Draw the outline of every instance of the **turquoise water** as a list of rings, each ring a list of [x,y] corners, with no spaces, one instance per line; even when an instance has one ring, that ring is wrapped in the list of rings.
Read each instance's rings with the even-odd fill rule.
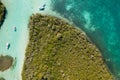
[[[27,43],[28,33],[27,27],[29,16],[33,13],[30,13],[30,9],[29,5],[26,4],[30,4],[32,3],[28,0],[23,1],[21,0],[2,0],[2,1],[6,7],[7,11],[7,15],[4,23],[2,27],[1,26],[0,35],[0,54],[4,55],[8,55],[12,56],[15,60],[13,66],[14,64],[14,66],[4,72],[0,72],[0,77],[4,77],[7,80],[19,80],[17,79],[21,78],[20,71],[21,71],[24,58],[24,55],[26,46],[25,44]],[[6,43],[8,42],[10,43],[10,47],[8,51],[6,48]],[[14,29],[14,26],[16,26],[17,30],[15,33]],[[27,8],[24,8],[24,4],[25,6]]]
[[[106,60],[106,62],[111,72],[115,75],[118,80],[120,80],[120,0],[54,0],[53,2],[52,0],[53,6],[52,10],[58,13],[64,17],[71,21],[77,26],[84,30],[90,38],[100,50],[101,51],[103,56]]]
[[[25,49],[27,45],[28,39],[28,30],[27,26],[29,18],[32,13],[36,13],[39,12],[39,9],[37,9],[45,3],[47,4],[45,11],[39,13],[54,15],[55,16],[57,15],[53,13],[55,12],[59,13],[62,17],[66,18],[77,26],[84,30],[91,39],[100,50],[102,53],[111,72],[115,75],[118,80],[120,79],[120,41],[119,43],[120,37],[119,38],[120,32],[120,22],[119,24],[120,18],[120,1],[118,0],[72,0],[25,0],[2,0],[2,1],[5,5],[7,9],[8,13],[6,17],[6,19],[0,31],[0,54],[5,55],[10,55],[15,59],[15,63],[17,64],[13,64],[14,66],[4,72],[0,72],[0,77],[4,77],[7,80],[21,80],[21,72],[23,64],[24,59]],[[11,45],[9,50],[6,49],[6,43],[9,42],[10,42]],[[17,27],[17,31],[15,33],[13,27],[15,26]],[[51,6],[53,11],[51,11],[51,8],[48,8]],[[52,4],[50,6],[51,1],[52,1]]]
[[[25,55],[25,51],[28,41],[28,37],[29,39],[28,35],[29,31],[28,33],[28,27],[29,17],[34,13],[40,12],[40,13],[49,13],[46,11],[50,10],[49,7],[50,3],[49,0],[33,0],[35,1],[31,0],[1,0],[5,6],[7,10],[7,15],[5,21],[2,26],[0,30],[0,55],[9,55],[13,57],[14,58],[14,62],[12,67],[9,69],[3,72],[0,72],[0,77],[4,77],[7,80],[21,80],[21,75],[24,59]],[[39,7],[43,5],[43,4],[47,4],[46,10],[43,12],[41,12],[39,11]],[[10,47],[8,51],[6,48],[6,43],[8,42],[10,43]],[[15,33],[14,29],[14,25],[15,26],[17,30]]]

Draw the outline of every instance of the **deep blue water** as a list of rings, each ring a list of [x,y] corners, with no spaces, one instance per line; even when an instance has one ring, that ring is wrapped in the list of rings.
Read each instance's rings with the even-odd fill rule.
[[[76,26],[81,28],[81,29],[85,31],[95,45],[99,48],[102,53],[103,56],[106,60],[106,62],[111,72],[115,75],[118,80],[120,80],[120,0],[53,0],[53,6],[52,10],[56,11],[58,13],[69,20],[73,22]]]

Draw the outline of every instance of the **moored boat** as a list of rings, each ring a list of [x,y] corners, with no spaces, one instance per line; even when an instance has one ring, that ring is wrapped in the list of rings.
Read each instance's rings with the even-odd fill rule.
[[[14,28],[15,33],[17,29],[15,25]]]
[[[39,8],[40,11],[44,11],[45,9],[46,4],[43,5],[43,6]]]
[[[10,43],[8,41],[6,44],[6,49],[9,49],[10,47]]]

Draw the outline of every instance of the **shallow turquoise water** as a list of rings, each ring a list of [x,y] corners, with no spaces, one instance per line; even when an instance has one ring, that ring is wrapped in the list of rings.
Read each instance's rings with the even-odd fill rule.
[[[102,53],[104,58],[106,59],[106,62],[111,72],[115,75],[118,80],[120,79],[120,40],[119,42],[120,38],[120,0],[55,0],[51,2],[53,3],[53,8],[52,10],[56,11],[56,12],[61,14],[64,17],[68,19],[74,23],[77,26],[84,30],[93,42],[95,43]]]
[[[50,2],[49,1],[51,0],[1,0],[5,6],[7,10],[7,15],[5,21],[2,26],[0,30],[0,55],[8,55],[12,56],[15,60],[12,67],[9,69],[3,72],[0,72],[0,77],[4,77],[7,80],[21,80],[21,73],[23,65],[25,55],[25,51],[28,41],[28,27],[29,17],[34,13],[40,12],[39,9],[39,7],[43,5],[43,4],[47,4],[47,9],[43,12],[40,13],[48,13],[45,11],[49,10],[49,6]],[[8,51],[6,48],[6,43],[8,42],[10,43],[10,47]],[[17,30],[16,33],[14,30],[14,26],[16,26]]]
[[[104,57],[107,61],[106,62],[111,72],[115,75],[118,80],[120,79],[120,41],[119,43],[120,37],[119,38],[120,32],[120,22],[119,24],[120,18],[120,1],[118,0],[40,0],[14,0],[2,0],[6,7],[8,12],[6,19],[0,31],[0,54],[6,55],[10,55],[16,58],[16,66],[11,68],[8,70],[4,72],[0,72],[0,77],[3,77],[7,79],[5,80],[21,80],[21,72],[24,59],[24,55],[27,42],[28,38],[28,27],[27,29],[28,20],[31,14],[34,13],[39,12],[38,7],[39,9],[40,4],[47,3],[47,9],[45,9],[52,12],[56,12],[58,13],[65,18],[66,18],[70,21],[71,21],[77,26],[84,30],[94,43],[95,43],[102,53]],[[11,46],[9,50],[6,50],[5,45],[6,47],[6,42],[10,42],[11,44]],[[52,1],[52,5],[51,6],[53,11],[50,10],[48,6],[49,5],[49,1]],[[14,32],[13,27],[14,26],[18,27],[17,28],[17,32]],[[46,13],[53,15],[57,16],[56,15],[49,12]]]
[[[3,77],[7,79],[5,80],[17,80],[21,77],[20,72],[21,74],[22,63],[23,65],[24,55],[26,46],[25,44],[27,43],[28,33],[27,27],[29,16],[33,13],[30,13],[30,9],[29,5],[26,4],[31,4],[31,2],[27,0],[24,1],[20,0],[3,0],[1,1],[5,4],[7,11],[7,15],[4,23],[0,30],[0,54],[5,55],[11,55],[15,60],[14,65],[13,63],[14,67],[12,67],[8,70],[7,70],[4,72],[0,72],[0,77]],[[10,42],[10,48],[8,51],[6,48],[6,43],[9,42]],[[15,33],[14,29],[14,26],[16,26],[17,30]],[[24,4],[27,7],[25,8],[24,9]],[[15,4],[18,3],[20,4]]]

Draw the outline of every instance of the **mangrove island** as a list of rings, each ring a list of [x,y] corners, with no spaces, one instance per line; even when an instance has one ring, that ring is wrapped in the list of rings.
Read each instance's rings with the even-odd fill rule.
[[[24,66],[23,65],[22,79],[25,80],[113,80],[113,77],[106,66],[103,61],[102,56],[100,52],[96,47],[96,46],[91,43],[83,31],[78,29],[74,27],[62,20],[55,17],[49,16],[47,15],[35,14],[30,17],[29,28],[29,43],[26,50]]]
[[[3,23],[5,18],[6,12],[6,8],[5,7],[1,2],[0,0],[0,27]]]

